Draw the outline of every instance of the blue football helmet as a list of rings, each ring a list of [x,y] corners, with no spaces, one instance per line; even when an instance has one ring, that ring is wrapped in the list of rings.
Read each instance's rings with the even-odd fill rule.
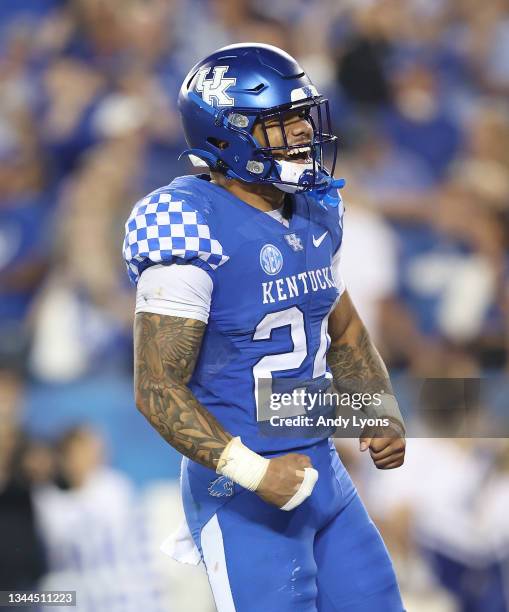
[[[178,104],[189,149],[184,152],[195,162],[203,162],[212,170],[221,172],[230,178],[252,183],[273,184],[286,192],[295,193],[314,190],[326,190],[337,187],[333,178],[337,149],[336,137],[332,134],[328,101],[319,94],[309,78],[296,61],[284,51],[270,45],[249,43],[229,45],[216,51],[195,65],[186,77],[180,90]],[[308,148],[301,145],[288,145],[284,124],[285,114],[301,111],[312,127],[313,135]],[[266,126],[268,121],[279,123],[284,145],[279,147],[269,146]],[[266,143],[257,142],[252,133],[256,122],[262,126]],[[325,167],[325,145],[331,146],[331,153],[328,158],[332,160],[330,168]],[[297,156],[301,160],[292,161]]]

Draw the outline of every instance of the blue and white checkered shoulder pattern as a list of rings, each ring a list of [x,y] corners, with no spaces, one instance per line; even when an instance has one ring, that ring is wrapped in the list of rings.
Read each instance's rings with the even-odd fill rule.
[[[136,285],[141,273],[149,266],[160,263],[172,263],[177,258],[187,261],[194,261],[205,269],[214,270],[229,259],[224,253],[220,242],[211,237],[209,227],[201,214],[185,202],[180,200],[173,201],[171,193],[157,192],[147,196],[136,205],[126,223],[126,232],[123,248],[123,253],[131,282]]]

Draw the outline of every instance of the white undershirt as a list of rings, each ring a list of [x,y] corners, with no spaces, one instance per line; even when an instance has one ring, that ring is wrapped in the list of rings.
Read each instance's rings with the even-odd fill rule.
[[[157,264],[146,269],[142,274],[138,282],[136,300],[136,313],[143,312],[187,318],[208,322],[213,286],[213,282],[209,274],[203,269],[191,264],[177,264],[165,265]],[[344,292],[345,287],[339,267],[341,247],[333,257],[332,262],[333,277],[340,295]],[[282,217],[281,208],[267,213],[288,227],[288,221]]]
[[[266,211],[266,214],[272,217],[276,220],[283,224],[284,226],[288,228],[289,226],[289,220],[284,217],[283,216],[283,206],[282,206],[277,209],[270,211]]]
[[[159,264],[150,267],[143,272],[138,282],[136,298],[136,312],[147,312],[164,315],[168,315],[199,320],[207,324],[209,315],[213,283],[211,277],[203,269],[191,264],[180,264],[163,265]]]

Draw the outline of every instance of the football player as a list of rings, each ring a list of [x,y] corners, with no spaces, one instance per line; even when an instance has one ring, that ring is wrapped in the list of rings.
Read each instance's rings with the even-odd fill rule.
[[[342,237],[343,206],[337,190],[344,183],[333,178],[336,140],[331,133],[328,104],[296,61],[280,49],[260,44],[237,44],[218,50],[194,66],[183,83],[178,102],[191,161],[208,166],[209,174],[180,177],[137,202],[126,224],[124,254],[131,280],[137,285],[135,332],[135,403],[159,434],[183,455],[182,494],[187,525],[207,572],[218,611],[265,612],[306,611],[401,612],[403,608],[391,560],[328,436],[329,430],[304,426],[289,436],[278,431],[262,394],[266,385],[318,393],[333,386],[345,393],[378,393],[383,400],[366,414],[386,420],[384,429],[372,428],[361,433],[361,450],[368,449],[378,469],[390,469],[402,465],[405,451],[404,429],[385,367],[349,297],[338,269]],[[294,404],[286,413],[292,415],[307,411]],[[326,167],[327,147],[331,147],[331,167]]]

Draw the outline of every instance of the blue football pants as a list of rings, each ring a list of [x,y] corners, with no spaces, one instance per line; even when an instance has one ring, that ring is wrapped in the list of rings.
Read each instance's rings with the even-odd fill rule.
[[[319,476],[312,495],[293,511],[286,512],[266,503],[256,495],[192,461],[184,460],[182,474],[182,492],[186,518],[191,533],[204,561],[218,612],[403,612],[403,606],[391,560],[377,529],[369,517],[353,485],[332,444],[326,440],[299,452],[308,455]]]

